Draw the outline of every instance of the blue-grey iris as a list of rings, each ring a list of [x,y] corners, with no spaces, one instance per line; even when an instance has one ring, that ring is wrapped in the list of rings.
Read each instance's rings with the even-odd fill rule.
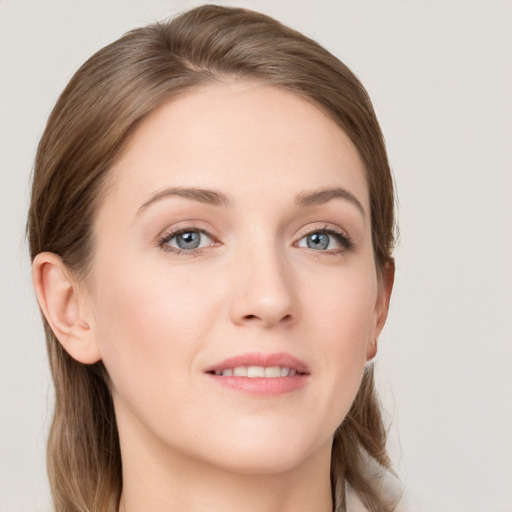
[[[176,236],[176,242],[177,246],[181,249],[195,249],[199,247],[201,239],[201,234],[196,231],[187,232],[181,233]]]
[[[329,235],[325,233],[313,233],[307,236],[307,246],[314,249],[325,250],[329,245]]]

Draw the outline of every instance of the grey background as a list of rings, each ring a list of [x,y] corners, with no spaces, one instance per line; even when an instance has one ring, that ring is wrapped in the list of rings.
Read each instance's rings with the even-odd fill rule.
[[[378,362],[379,384],[388,419],[392,422],[389,447],[402,479],[426,510],[471,512],[512,510],[512,27],[512,2],[503,0],[406,0],[270,1],[217,2],[246,6],[269,14],[315,38],[343,60],[359,75],[372,97],[385,134],[398,189],[401,242],[396,252],[397,276],[390,318],[380,343]],[[199,4],[191,1],[137,0],[81,1],[0,0],[0,512],[50,511],[44,459],[44,443],[50,417],[52,395],[41,324],[31,288],[26,244],[23,237],[31,168],[37,143],[48,115],[59,94],[75,70],[90,54],[128,30]]]

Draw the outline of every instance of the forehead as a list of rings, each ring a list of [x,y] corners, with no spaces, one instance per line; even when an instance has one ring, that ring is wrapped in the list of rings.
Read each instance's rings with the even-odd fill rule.
[[[169,101],[144,119],[130,139],[121,157],[112,170],[108,194],[123,195],[127,201],[139,203],[160,189],[170,186],[192,186],[226,190],[227,195],[253,196],[278,192],[281,196],[289,194],[294,196],[305,189],[341,186],[348,189],[366,206],[369,202],[363,162],[356,148],[341,128],[318,108],[294,93],[259,82],[232,81],[200,87]]]

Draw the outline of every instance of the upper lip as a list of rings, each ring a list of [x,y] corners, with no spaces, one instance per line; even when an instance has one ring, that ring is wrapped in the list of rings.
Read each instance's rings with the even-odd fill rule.
[[[305,374],[309,373],[309,369],[305,363],[292,355],[285,353],[271,353],[267,354],[256,352],[251,352],[231,357],[210,366],[205,369],[205,373],[219,372],[226,369],[244,366],[249,366],[272,367],[278,366],[284,368],[294,369],[298,373]]]

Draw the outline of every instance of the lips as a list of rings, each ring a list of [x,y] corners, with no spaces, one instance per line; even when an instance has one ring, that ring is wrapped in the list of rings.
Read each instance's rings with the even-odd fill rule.
[[[206,368],[205,373],[217,383],[231,389],[257,395],[272,396],[283,394],[302,388],[307,383],[310,372],[306,364],[289,354],[283,353],[264,354],[254,352],[232,357]]]

